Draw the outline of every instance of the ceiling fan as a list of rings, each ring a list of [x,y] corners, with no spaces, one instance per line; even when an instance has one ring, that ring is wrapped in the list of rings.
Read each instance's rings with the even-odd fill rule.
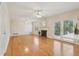
[[[42,10],[35,10],[34,13],[37,18],[40,18],[44,15]]]

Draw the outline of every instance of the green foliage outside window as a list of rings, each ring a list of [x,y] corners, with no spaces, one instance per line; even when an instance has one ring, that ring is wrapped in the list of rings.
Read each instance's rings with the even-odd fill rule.
[[[63,22],[63,35],[67,35],[67,34],[75,32],[73,30],[73,21],[69,20],[67,20]],[[61,21],[59,21],[55,23],[55,35],[60,36],[61,30]]]
[[[60,30],[61,24],[62,23],[58,22],[56,23],[55,24],[55,35],[59,35],[58,36],[60,35]]]
[[[63,25],[64,29],[64,35],[71,33],[73,33],[73,21],[71,21],[67,20],[69,21],[64,21],[64,27]]]

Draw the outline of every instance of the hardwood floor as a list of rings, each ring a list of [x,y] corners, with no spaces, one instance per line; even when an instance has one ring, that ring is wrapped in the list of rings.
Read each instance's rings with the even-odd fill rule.
[[[68,56],[69,55],[70,57],[70,55],[74,56],[72,55],[77,56],[79,56],[79,45],[77,45],[65,42],[61,41],[58,41],[56,40],[43,37],[41,37],[33,35],[24,35],[22,36],[15,36],[10,38],[9,44],[7,50],[5,54],[5,56],[54,56],[52,55],[57,56],[65,56],[63,55]]]

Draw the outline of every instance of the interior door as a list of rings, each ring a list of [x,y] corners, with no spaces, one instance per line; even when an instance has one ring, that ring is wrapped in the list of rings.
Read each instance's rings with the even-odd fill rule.
[[[0,14],[0,48],[1,46],[1,12]],[[0,7],[0,13],[1,11],[1,5]],[[0,49],[0,55],[1,53],[1,47]]]
[[[10,32],[8,31],[10,31],[9,28],[10,30],[9,25],[10,25],[9,20],[8,14],[7,7],[5,3],[1,3],[0,10],[0,55],[4,55],[4,54],[6,51],[8,45]]]
[[[0,4],[0,56],[3,55],[4,49],[4,44],[2,43],[4,43],[3,39],[4,41],[3,37],[4,39],[3,30],[4,26],[2,24],[3,21],[2,16],[2,8]]]

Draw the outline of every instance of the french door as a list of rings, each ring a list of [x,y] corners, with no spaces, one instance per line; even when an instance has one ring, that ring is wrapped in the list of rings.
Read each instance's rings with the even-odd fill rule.
[[[55,25],[54,28],[54,35],[59,37],[72,38],[74,39],[74,35],[75,23],[76,19],[70,18],[68,19],[56,21],[54,25]],[[74,20],[75,20],[75,21],[74,22]]]
[[[55,33],[54,34],[58,36],[62,35],[61,34],[61,22],[59,21],[55,23]]]

